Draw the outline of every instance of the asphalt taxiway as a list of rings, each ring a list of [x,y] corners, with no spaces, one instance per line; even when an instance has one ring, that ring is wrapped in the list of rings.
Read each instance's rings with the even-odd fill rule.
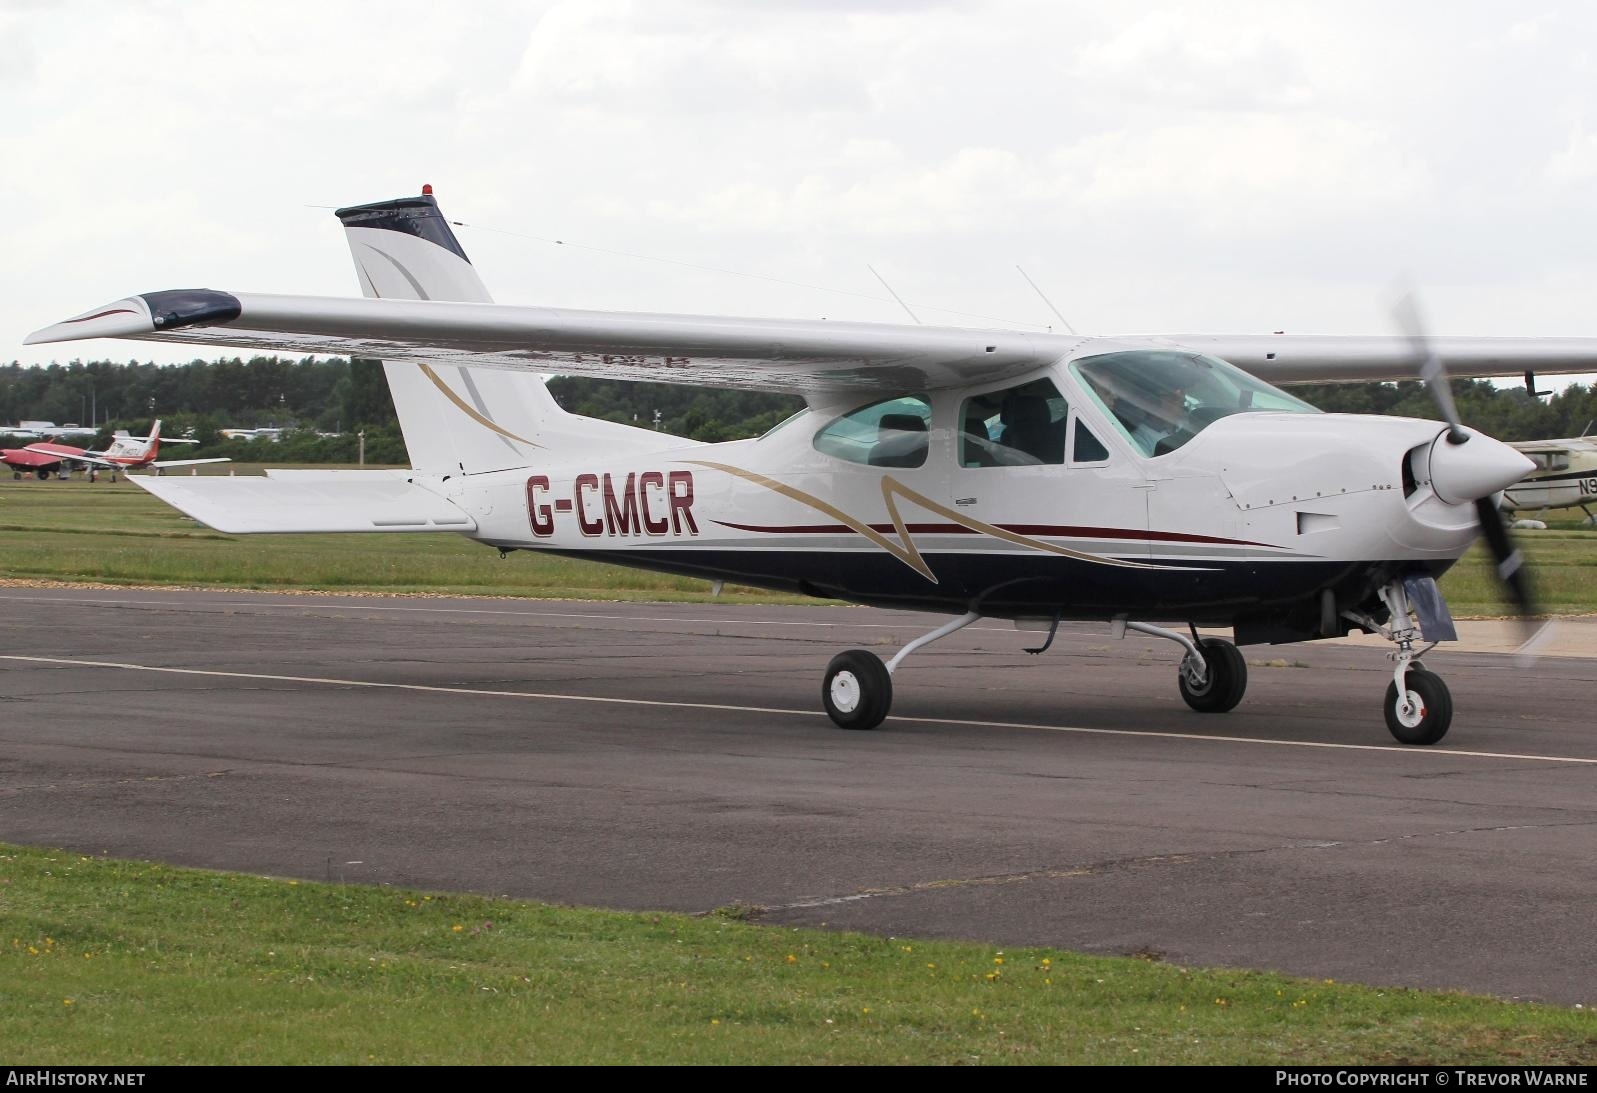
[[[916,654],[898,671],[893,716],[874,733],[836,730],[819,710],[820,675],[834,652],[857,646],[887,653],[940,620],[861,608],[583,603],[14,588],[0,590],[0,840],[266,874],[485,892],[576,904],[698,912],[745,904],[763,921],[1157,956],[1183,963],[1268,968],[1319,977],[1594,1004],[1597,957],[1597,658],[1548,656],[1527,667],[1500,653],[1436,651],[1426,663],[1452,685],[1457,713],[1451,735],[1437,748],[1400,748],[1386,734],[1379,706],[1391,669],[1380,648],[1330,644],[1247,649],[1251,684],[1241,707],[1226,716],[1191,713],[1176,694],[1174,644],[1073,625],[1039,658],[1022,652],[1038,635],[982,623]]]

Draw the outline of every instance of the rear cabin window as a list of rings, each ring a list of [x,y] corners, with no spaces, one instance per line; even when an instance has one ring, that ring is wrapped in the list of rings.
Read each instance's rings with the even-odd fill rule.
[[[835,419],[816,434],[813,443],[816,450],[833,457],[868,466],[914,468],[924,464],[928,455],[931,408],[926,398],[918,395],[908,395],[867,405]]]

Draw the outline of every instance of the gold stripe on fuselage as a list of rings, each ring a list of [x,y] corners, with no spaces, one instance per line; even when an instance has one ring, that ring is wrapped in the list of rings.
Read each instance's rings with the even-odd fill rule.
[[[935,584],[939,581],[920,552],[899,511],[895,498],[901,497],[970,530],[1025,547],[1095,564],[1128,568],[1163,570],[1183,568],[1110,558],[1074,550],[1006,530],[946,507],[908,488],[888,474],[881,478],[881,488],[888,513],[900,542],[896,543],[870,526],[824,500],[758,473],[720,463],[688,460],[683,462],[725,472],[795,500],[838,521],[869,540]]]

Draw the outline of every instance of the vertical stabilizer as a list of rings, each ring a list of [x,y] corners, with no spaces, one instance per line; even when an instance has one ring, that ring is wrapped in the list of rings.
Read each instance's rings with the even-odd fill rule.
[[[115,436],[111,445],[104,454],[108,457],[136,460],[152,460],[158,455],[161,420],[156,418],[147,437]]]
[[[438,363],[384,362],[385,372],[414,469],[425,473],[466,474],[533,466],[547,462],[551,450],[590,447],[610,453],[658,450],[691,442],[668,435],[563,412],[537,374]],[[491,297],[428,188],[419,196],[338,209],[365,296],[378,298],[490,303]]]
[[[538,376],[468,369],[455,365],[384,362],[385,373],[413,465],[419,472],[472,473],[533,465],[542,444],[535,438],[548,420],[564,416]],[[491,303],[491,297],[429,190],[421,196],[341,209],[336,214],[343,223],[364,294],[368,297]]]

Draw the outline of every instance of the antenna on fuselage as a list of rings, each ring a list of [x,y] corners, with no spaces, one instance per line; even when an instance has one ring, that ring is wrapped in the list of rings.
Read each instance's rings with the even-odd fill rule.
[[[1071,335],[1076,335],[1077,333],[1068,321],[1031,277],[1017,264],[1016,269],[1059,320]]]
[[[867,267],[886,290],[916,324],[924,325],[906,303],[876,270],[873,266],[867,264]]]

